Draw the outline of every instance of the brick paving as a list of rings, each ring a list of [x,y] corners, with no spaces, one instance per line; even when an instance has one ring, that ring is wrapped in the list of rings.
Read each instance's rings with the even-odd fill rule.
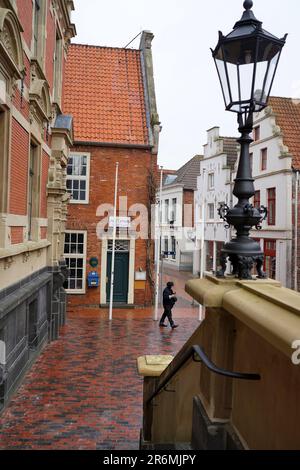
[[[199,324],[197,320],[199,309],[190,307],[176,307],[174,316],[180,327],[173,331],[169,328],[160,329],[157,323],[152,320],[152,309],[114,311],[114,321],[109,323],[107,311],[96,309],[75,309],[69,313],[68,321],[59,340],[47,346],[28,374],[6,409],[0,417],[0,449],[33,449],[37,450],[56,449],[112,450],[139,449],[139,436],[142,420],[142,379],[138,376],[136,368],[136,357],[145,354],[175,354]]]

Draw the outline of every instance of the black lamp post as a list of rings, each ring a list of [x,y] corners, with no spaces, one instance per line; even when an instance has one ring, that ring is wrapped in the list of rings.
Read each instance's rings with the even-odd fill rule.
[[[221,206],[219,210],[220,217],[235,228],[237,233],[236,238],[225,244],[221,252],[221,269],[218,273],[219,278],[225,276],[227,257],[231,261],[233,268],[232,274],[241,279],[252,279],[251,271],[255,262],[259,279],[266,277],[262,270],[264,255],[259,244],[248,236],[253,226],[260,230],[262,221],[266,218],[267,212],[266,207],[256,208],[249,203],[249,199],[254,196],[255,192],[250,163],[249,149],[252,139],[250,135],[253,130],[253,113],[263,110],[267,105],[282,49],[286,41],[286,37],[279,39],[262,28],[262,23],[256,19],[251,9],[253,5],[252,0],[244,0],[244,6],[245,10],[241,20],[236,23],[232,32],[225,37],[220,31],[218,44],[212,52],[216,64],[226,108],[226,110],[237,113],[238,117],[239,131],[242,135],[238,140],[241,146],[241,153],[233,193],[238,199],[238,203],[234,208],[230,208],[226,205]]]

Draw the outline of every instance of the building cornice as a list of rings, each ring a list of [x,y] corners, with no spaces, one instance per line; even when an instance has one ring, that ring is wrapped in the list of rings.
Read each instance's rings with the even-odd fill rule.
[[[151,146],[147,144],[131,144],[121,143],[103,142],[83,141],[76,141],[75,139],[73,146],[73,147],[80,146],[102,147],[113,148],[135,149],[140,150],[152,150],[152,146]]]

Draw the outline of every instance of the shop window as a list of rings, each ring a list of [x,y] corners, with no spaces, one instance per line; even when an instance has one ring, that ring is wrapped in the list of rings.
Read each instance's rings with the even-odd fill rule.
[[[264,269],[268,277],[272,279],[276,279],[276,240],[269,240],[265,239],[264,242],[264,252],[265,256]]]
[[[213,258],[214,246],[213,241],[208,241],[204,242],[206,243],[206,271],[212,272],[213,270]]]

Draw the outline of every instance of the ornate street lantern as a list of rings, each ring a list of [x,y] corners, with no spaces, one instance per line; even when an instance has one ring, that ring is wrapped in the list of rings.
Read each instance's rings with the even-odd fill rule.
[[[237,237],[225,244],[221,252],[221,264],[222,268],[217,275],[224,278],[227,258],[231,261],[233,268],[233,274],[242,279],[252,279],[251,272],[255,262],[259,278],[266,277],[262,270],[264,256],[259,244],[248,236],[253,226],[260,230],[261,223],[266,216],[266,210],[263,206],[259,209],[255,208],[249,203],[249,199],[255,195],[254,182],[251,172],[249,152],[249,144],[253,141],[250,135],[253,129],[253,113],[261,111],[267,106],[282,49],[286,41],[286,37],[279,39],[262,28],[262,23],[256,19],[251,9],[253,5],[252,0],[244,0],[245,11],[240,21],[236,23],[232,32],[226,36],[219,32],[219,41],[216,48],[212,52],[218,72],[225,104],[226,110],[238,113],[239,130],[242,136],[238,141],[241,146],[241,154],[233,193],[238,199],[238,203],[232,210],[227,206],[222,206],[219,211],[221,218],[229,224],[234,226],[237,232]]]

